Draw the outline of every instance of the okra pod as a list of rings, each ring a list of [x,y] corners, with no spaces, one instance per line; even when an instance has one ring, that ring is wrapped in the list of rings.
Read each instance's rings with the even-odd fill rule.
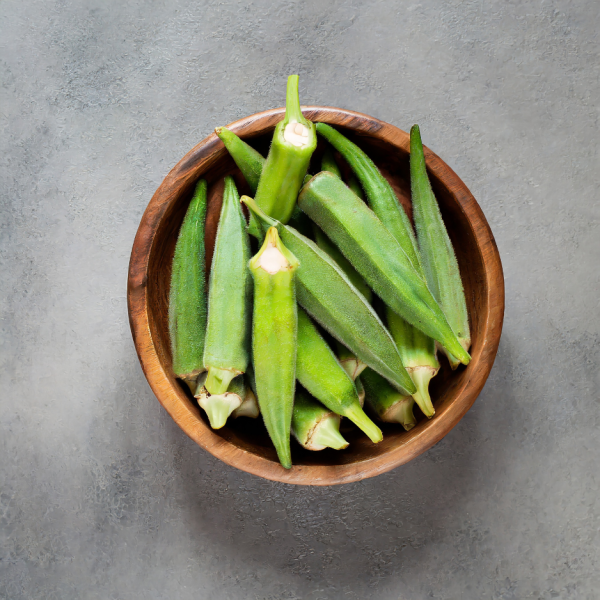
[[[318,123],[316,127],[317,133],[325,138],[346,160],[359,180],[371,208],[383,224],[398,242],[416,269],[420,272],[420,261],[416,239],[406,212],[400,209],[398,200],[391,186],[367,154],[356,145],[332,127],[324,123]]]
[[[465,296],[457,260],[428,177],[419,127],[415,124],[410,131],[410,157],[411,191],[414,217],[425,277],[430,290],[442,309],[461,346],[465,351],[469,350],[471,343],[468,315]],[[461,361],[459,355],[451,349],[444,346],[442,349],[448,357],[451,366],[454,370]]]
[[[367,416],[361,408],[357,391],[353,381],[340,364],[312,321],[303,309],[298,308],[298,343],[296,369],[296,377],[300,384],[318,400],[329,409],[339,415],[347,417],[356,425],[375,443],[382,441],[382,435],[379,429]],[[300,271],[305,268],[303,264]]]
[[[203,361],[207,315],[205,273],[205,249],[204,238],[207,201],[207,182],[202,179],[197,184],[178,236],[173,259],[169,298],[169,329],[174,373],[189,385],[193,394],[197,377],[204,369]]]
[[[436,357],[436,346],[435,341],[414,327],[386,306],[387,322],[388,328],[397,345],[402,361],[417,389],[413,397],[426,417],[431,418],[435,413],[428,389],[430,380],[438,373],[440,365]]]
[[[245,219],[242,212],[238,194],[233,178],[227,175],[225,183],[222,208],[217,232],[210,276],[208,311],[208,318],[204,356],[204,366],[209,371],[205,386],[210,396],[225,394],[232,379],[246,370],[250,356],[250,325],[252,282],[247,266],[250,255],[250,248]]]
[[[313,234],[316,244],[333,259],[346,275],[352,283],[370,304],[372,300],[372,292],[364,280],[356,271],[352,265],[340,251],[323,232],[322,230],[313,223]]]
[[[298,193],[308,169],[309,163],[317,144],[315,125],[304,117],[301,111],[298,90],[298,75],[292,75],[288,77],[286,99],[286,111],[284,119],[276,126],[268,155],[262,171],[255,197],[256,203],[265,213],[283,223],[287,223],[291,217],[295,207]]]
[[[253,194],[255,195],[266,159],[257,151],[231,131],[224,127],[217,127],[215,130],[216,135],[221,139],[232,158],[242,173]]]
[[[322,450],[328,447],[339,450],[345,448],[349,445],[339,432],[340,416],[329,410],[320,404],[303,391],[298,389],[295,394],[291,431],[294,436],[303,448],[314,451]]]
[[[347,183],[348,187],[362,200],[364,200],[364,193],[359,181],[352,172]]]
[[[257,254],[250,260],[249,267],[254,280],[253,332],[252,339],[254,375],[258,400],[261,414],[283,468],[291,468],[290,434],[296,375],[297,311],[294,280],[299,261],[282,243],[274,226],[267,231],[263,245]]]
[[[242,376],[237,377],[230,383],[228,391],[221,394],[211,395],[206,388],[206,379],[209,373],[205,372],[198,377],[197,387],[195,395],[198,401],[199,406],[206,412],[210,424],[213,429],[219,429],[225,425],[228,417],[241,406],[243,399],[243,387]]]
[[[395,389],[384,379],[371,369],[366,369],[361,376],[365,389],[365,399],[366,403],[382,421],[400,423],[407,431],[411,429],[416,425],[416,421],[413,411],[415,401],[413,397],[409,395],[403,394]]]
[[[327,146],[323,155],[321,163],[321,171],[327,171],[335,175],[341,179],[341,173],[340,169],[335,160],[331,146]]]
[[[300,207],[330,238],[363,277],[376,294],[393,310],[413,325],[446,347],[466,365],[471,359],[459,342],[426,284],[396,240],[371,210],[335,176],[326,172],[321,172],[310,180],[302,189],[298,201]]]
[[[253,199],[243,195],[242,201],[263,225],[277,227],[284,243],[302,263],[302,267],[299,271],[296,284],[298,302],[320,325],[364,362],[399,387],[413,393],[416,389],[410,377],[402,365],[398,351],[390,335],[377,314],[336,263],[312,241],[297,232],[294,228],[283,225],[267,216],[256,204]]]

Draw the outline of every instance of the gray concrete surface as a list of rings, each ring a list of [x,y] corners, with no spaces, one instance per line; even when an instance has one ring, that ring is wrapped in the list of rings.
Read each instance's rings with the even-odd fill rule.
[[[313,600],[598,599],[600,595],[600,509],[598,504],[599,184],[600,11],[595,0],[393,2],[389,0],[210,2],[171,1],[3,0],[0,21],[1,73],[1,326],[0,597],[10,599],[150,599]],[[302,102],[354,108],[406,128],[419,121],[426,142],[458,172],[480,202],[496,237],[506,273],[507,305],[504,332],[493,374],[473,409],[442,442],[412,463],[375,479],[331,489],[308,489],[267,482],[223,465],[186,438],[154,399],[138,364],[128,327],[125,292],[128,257],[140,217],[154,190],[177,160],[216,126],[284,102],[285,76],[300,72]]]

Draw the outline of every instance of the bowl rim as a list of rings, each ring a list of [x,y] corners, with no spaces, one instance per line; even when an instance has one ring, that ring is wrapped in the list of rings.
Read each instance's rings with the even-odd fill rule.
[[[499,254],[491,229],[480,207],[466,186],[450,167],[428,148],[424,148],[428,171],[444,184],[470,223],[484,266],[488,310],[483,319],[483,343],[477,353],[473,353],[469,368],[470,374],[456,392],[456,398],[447,409],[430,421],[427,426],[384,454],[352,463],[337,465],[295,465],[288,471],[273,461],[238,447],[213,432],[182,399],[183,391],[174,388],[161,363],[151,331],[148,312],[148,268],[156,231],[169,206],[176,198],[178,189],[198,176],[198,171],[205,171],[226,152],[223,144],[213,132],[190,150],[171,170],[154,194],[144,212],[134,240],[129,266],[127,292],[129,320],[135,347],[144,373],[157,399],[182,430],[200,446],[229,465],[267,479],[292,484],[325,486],[354,482],[381,474],[408,462],[433,446],[455,426],[471,407],[484,385],[491,370],[497,351],[503,323],[505,296],[503,272]],[[365,114],[340,108],[319,106],[302,106],[303,113],[310,119],[352,129],[354,133],[371,137],[398,146],[409,154],[409,134],[395,126]],[[284,114],[285,108],[277,108],[247,116],[225,126],[241,137],[261,135],[274,127]]]

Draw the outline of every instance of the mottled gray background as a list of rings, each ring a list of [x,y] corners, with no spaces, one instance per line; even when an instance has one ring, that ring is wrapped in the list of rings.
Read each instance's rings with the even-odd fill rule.
[[[255,2],[4,0],[1,5],[1,325],[0,597],[10,599],[223,599],[242,600],[596,599],[600,598],[600,509],[598,504],[599,182],[600,13],[597,2],[477,0]],[[302,102],[354,108],[406,128],[419,121],[426,143],[455,169],[480,202],[496,237],[505,269],[507,298],[505,326],[495,367],[478,401],[459,425],[437,446],[409,464],[377,478],[341,487],[313,489],[271,483],[223,465],[186,438],[156,401],[143,376],[132,343],[126,312],[126,274],[132,241],[145,206],[169,169],[214,127],[284,102],[285,77],[299,72]]]

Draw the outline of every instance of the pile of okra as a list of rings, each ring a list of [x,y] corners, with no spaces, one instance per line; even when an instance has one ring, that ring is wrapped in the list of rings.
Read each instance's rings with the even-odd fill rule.
[[[308,122],[300,108],[297,74],[288,77],[285,117],[276,125],[267,158],[224,127],[215,129],[255,196],[240,198],[232,176],[225,177],[223,200],[208,284],[205,275],[205,220],[207,204],[207,182],[199,180],[180,230],[173,261],[169,303],[169,324],[174,373],[187,384],[214,429],[224,426],[228,418],[261,416],[283,467],[291,469],[290,435],[307,450],[342,449],[349,445],[340,432],[340,419],[347,418],[375,443],[382,441],[382,432],[362,408],[379,421],[400,423],[407,431],[417,424],[413,411],[415,401],[425,417],[432,418],[435,412],[427,387],[439,370],[437,350],[445,354],[452,368],[469,363],[470,333],[465,297],[455,254],[428,178],[419,128],[416,124],[410,131],[410,180],[415,232],[392,188],[366,153],[329,124]],[[319,174],[306,174],[319,135],[327,142]],[[350,168],[350,177],[343,181],[334,150]],[[250,235],[258,240],[259,251],[252,257]],[[241,204],[247,207],[250,219],[247,223]]]

